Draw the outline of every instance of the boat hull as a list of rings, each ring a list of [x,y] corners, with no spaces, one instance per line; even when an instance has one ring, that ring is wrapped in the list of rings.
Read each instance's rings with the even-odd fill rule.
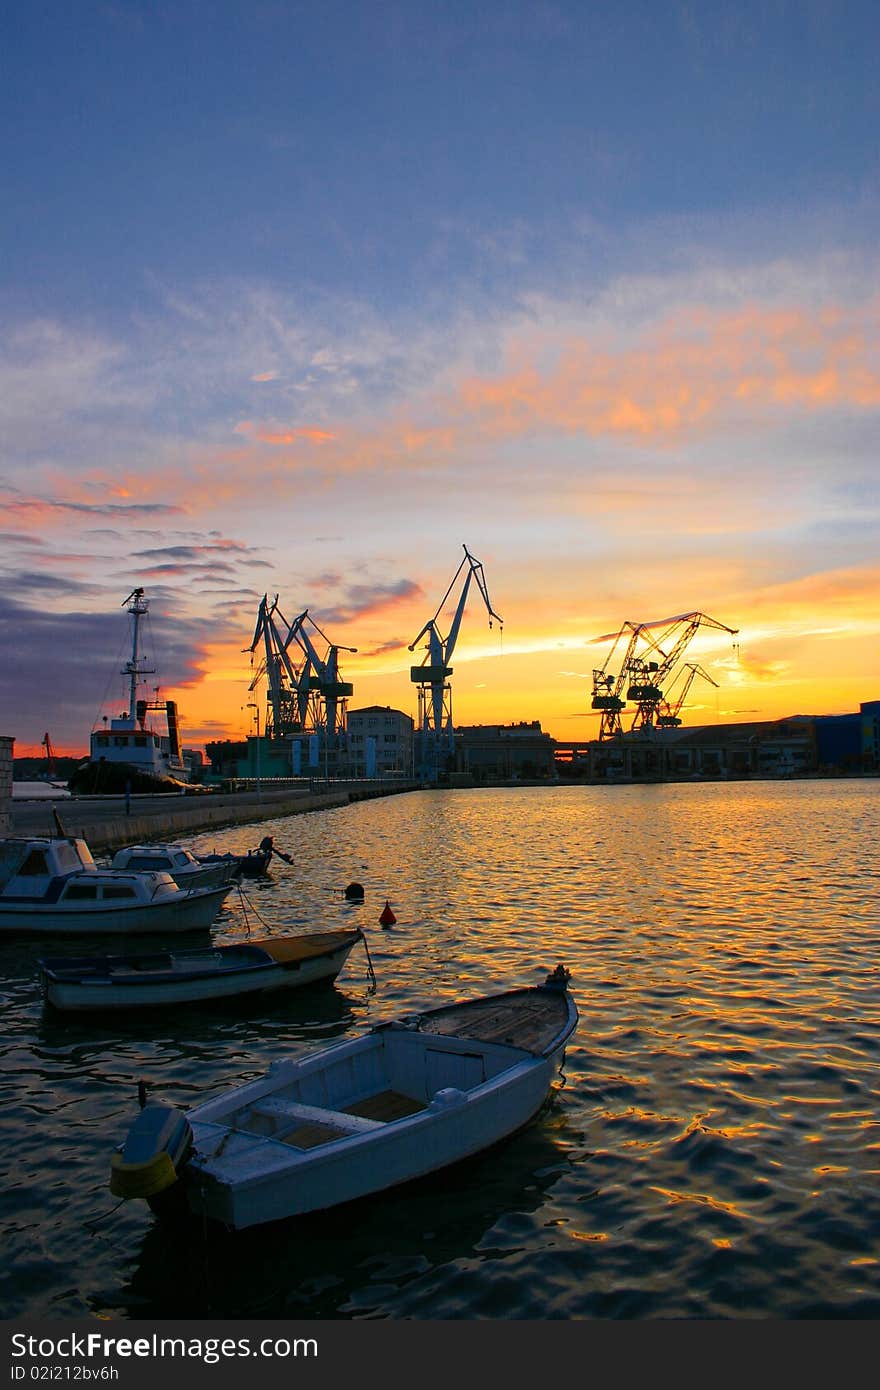
[[[185,890],[193,888],[211,888],[229,884],[235,876],[230,865],[202,865],[199,870],[190,872],[172,872],[172,876],[179,887]]]
[[[110,796],[156,794],[185,794],[189,788],[184,769],[174,776],[133,762],[110,762],[103,756],[99,759],[92,759],[77,768],[69,780],[68,787],[75,795],[86,796],[106,795]]]
[[[55,904],[0,902],[0,934],[13,933],[18,936],[42,935],[46,934],[76,937],[111,935],[190,932],[209,929],[229,891],[228,886],[194,891],[170,902],[140,903],[128,907],[94,904],[86,906]]]
[[[245,854],[219,854],[197,855],[199,863],[205,866],[222,866],[232,877],[255,878],[267,874],[273,852],[251,851]]]
[[[321,1210],[376,1194],[444,1169],[490,1148],[529,1124],[546,1104],[559,1059],[548,1059],[539,1064],[525,1064],[529,1070],[509,1078],[509,1083],[479,1097],[435,1111],[429,1109],[407,1121],[405,1133],[395,1126],[379,1136],[371,1130],[322,1155],[311,1164],[257,1174],[249,1180],[230,1183],[218,1180],[209,1163],[191,1162],[185,1171],[185,1193],[189,1212],[235,1231]],[[197,1147],[210,1133],[190,1116]]]
[[[281,938],[267,942],[146,956],[43,959],[38,963],[45,1001],[62,1012],[122,1011],[211,1002],[334,981],[361,935],[360,931],[310,934],[307,938]],[[275,947],[289,941],[292,947],[303,942],[298,958],[285,961],[274,958],[264,946]]]

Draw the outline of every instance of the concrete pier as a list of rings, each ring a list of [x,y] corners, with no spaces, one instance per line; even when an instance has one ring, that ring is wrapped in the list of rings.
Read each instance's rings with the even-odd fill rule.
[[[10,834],[12,805],[11,791],[12,787],[14,758],[13,751],[15,742],[14,737],[6,736],[0,736],[0,834]]]
[[[415,790],[417,782],[361,781],[320,786],[208,794],[196,796],[163,795],[131,796],[127,811],[125,796],[84,797],[11,801],[11,824],[6,833],[19,836],[58,834],[55,812],[65,834],[84,838],[93,851],[106,852],[139,842],[169,840],[241,824],[255,824],[283,817],[347,805],[354,801]]]

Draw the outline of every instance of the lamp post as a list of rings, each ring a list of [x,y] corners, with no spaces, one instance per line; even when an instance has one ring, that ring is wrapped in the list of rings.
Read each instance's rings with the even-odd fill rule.
[[[254,710],[256,726],[256,777],[258,801],[261,801],[260,743],[259,706],[255,703],[248,703],[247,707]]]

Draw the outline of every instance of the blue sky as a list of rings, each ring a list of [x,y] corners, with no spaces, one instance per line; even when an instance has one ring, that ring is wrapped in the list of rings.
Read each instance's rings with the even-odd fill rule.
[[[0,725],[25,747],[51,728],[55,744],[84,747],[112,667],[120,602],[136,583],[145,584],[192,742],[240,725],[248,669],[236,669],[263,591],[278,592],[289,615],[309,607],[336,640],[358,646],[354,701],[414,705],[406,646],[442,597],[465,543],[484,562],[494,604],[506,618],[503,649],[474,608],[462,630],[455,710],[463,722],[538,717],[558,737],[589,737],[590,638],[622,625],[698,608],[742,629],[738,669],[717,649],[719,689],[691,722],[848,708],[877,694],[876,436],[877,414],[878,7],[861,3],[503,4],[83,3],[6,4],[1,15],[4,214],[0,227],[0,498],[4,503],[0,636],[9,660],[0,682]],[[63,674],[65,699],[45,676],[47,649]]]

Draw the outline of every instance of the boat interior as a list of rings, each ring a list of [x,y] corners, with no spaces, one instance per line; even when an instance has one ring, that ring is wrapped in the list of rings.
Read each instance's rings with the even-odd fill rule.
[[[242,943],[223,948],[157,952],[142,955],[83,956],[46,958],[38,964],[55,979],[73,981],[145,976],[229,971],[249,966],[266,966],[270,964],[263,950],[254,944]]]
[[[529,1056],[519,1048],[493,1043],[475,1045],[466,1039],[428,1036],[411,1029],[392,1027],[373,1033],[328,1063],[320,1060],[315,1065],[287,1063],[277,1065],[267,1084],[254,1089],[244,1105],[240,1094],[233,1109],[229,1098],[202,1107],[194,1120],[222,1125],[225,1132],[279,1141],[294,1148],[307,1149],[347,1136],[365,1133],[427,1109],[448,1109],[464,1102],[469,1091],[523,1061]]]

